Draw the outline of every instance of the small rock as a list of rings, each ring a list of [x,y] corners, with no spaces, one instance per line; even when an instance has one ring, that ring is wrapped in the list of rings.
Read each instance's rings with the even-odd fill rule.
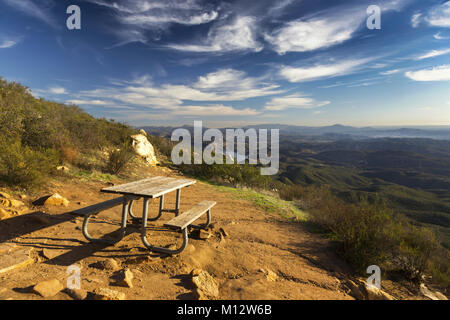
[[[109,289],[110,288],[99,288],[94,290],[93,295],[94,293],[94,299],[99,300],[125,300],[126,295],[124,293]]]
[[[54,250],[45,248],[42,250],[42,254],[45,258],[49,259],[53,259],[61,254],[62,253],[58,250]]]
[[[65,292],[71,297],[76,300],[82,300],[86,299],[88,293],[86,290],[82,289],[66,289]]]
[[[191,271],[192,281],[192,282],[199,291],[203,294],[208,297],[218,297],[219,293],[218,285],[217,284],[213,277],[207,272],[203,270],[199,269],[195,269]]]
[[[219,230],[221,234],[225,237],[229,237],[229,233],[223,228],[220,228]]]
[[[120,267],[116,261],[116,260],[113,259],[112,258],[108,259],[96,262],[97,263],[92,264],[92,266],[99,269],[104,270],[116,271],[120,269]]]
[[[4,192],[0,192],[0,198],[9,199],[11,199],[11,196],[8,194]]]
[[[39,206],[43,205],[48,206],[62,206],[66,207],[70,204],[68,200],[57,193],[54,194],[49,196],[47,196],[40,198],[33,202],[34,205],[39,205]]]
[[[380,289],[374,286],[367,286],[366,284],[365,290],[366,288],[367,298],[369,300],[396,300],[394,297]]]
[[[260,269],[259,271],[264,273],[267,280],[274,282],[278,280],[278,275],[274,272],[268,269]]]
[[[68,172],[69,170],[69,168],[65,166],[58,166],[57,168],[57,172],[58,171]]]
[[[18,200],[11,199],[9,200],[10,202],[10,207],[17,208],[24,206],[24,203],[23,202]]]
[[[367,299],[366,295],[366,291],[363,285],[358,285],[354,282],[350,280],[349,279],[347,283],[353,297],[358,300],[365,300]]]
[[[191,237],[196,239],[205,240],[209,239],[211,237],[211,233],[205,230],[199,229],[195,229],[197,230],[193,230],[190,235]]]
[[[25,200],[29,197],[28,196],[23,194],[21,196],[20,194],[20,198],[23,200]]]
[[[132,280],[134,276],[130,269],[127,268],[127,269],[122,270],[121,274],[120,272],[120,277],[116,283],[116,285],[121,286],[132,288],[133,287]]]
[[[35,292],[45,298],[54,296],[64,289],[64,286],[56,279],[51,279],[53,280],[44,281],[37,284],[33,287],[34,292]]]
[[[6,219],[10,217],[11,216],[9,212],[2,208],[0,208],[0,220]]]

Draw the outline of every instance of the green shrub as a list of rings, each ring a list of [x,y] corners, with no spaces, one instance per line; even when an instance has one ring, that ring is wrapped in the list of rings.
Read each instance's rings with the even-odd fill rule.
[[[162,155],[170,159],[173,146],[173,143],[167,138],[152,135],[148,135],[147,137],[149,141],[154,147],[157,154],[158,158]]]
[[[115,149],[109,152],[109,156],[105,171],[112,174],[118,174],[122,172],[130,161],[134,156],[134,153],[132,148],[129,144],[125,144],[119,149]]]
[[[399,254],[397,257],[398,264],[400,268],[409,279],[414,280],[421,280],[421,277],[429,266],[430,260],[438,247],[438,243],[435,234],[430,230],[425,228],[421,228],[409,225],[404,225],[402,229],[402,233],[400,237]]]
[[[0,139],[0,180],[10,185],[28,188],[39,186],[53,169],[54,170],[59,161],[59,155],[55,150],[51,149],[40,151],[34,150],[27,146],[22,146],[21,141],[8,142],[3,139]]]

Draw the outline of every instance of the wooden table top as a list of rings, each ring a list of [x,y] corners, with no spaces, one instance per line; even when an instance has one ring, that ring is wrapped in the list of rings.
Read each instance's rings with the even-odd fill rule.
[[[156,198],[173,191],[192,185],[197,182],[194,180],[173,178],[169,177],[164,177],[158,176],[150,178],[137,181],[116,186],[109,187],[101,189],[102,192],[128,195],[132,195],[142,197]]]

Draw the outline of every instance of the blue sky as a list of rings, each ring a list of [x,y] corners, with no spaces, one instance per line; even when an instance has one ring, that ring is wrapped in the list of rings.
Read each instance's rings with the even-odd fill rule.
[[[58,0],[0,0],[0,77],[27,85],[35,96],[79,106],[96,116],[116,119],[134,125],[173,125],[192,124],[194,120],[203,120],[209,127],[236,126],[267,123],[305,125],[329,125],[337,123],[356,126],[381,125],[450,125],[450,1],[432,0],[351,1],[297,0],[220,1],[192,0]],[[66,26],[66,8],[74,3],[81,8],[81,30],[68,30]],[[381,29],[368,30],[366,22],[369,16],[367,9],[371,4],[381,7]]]

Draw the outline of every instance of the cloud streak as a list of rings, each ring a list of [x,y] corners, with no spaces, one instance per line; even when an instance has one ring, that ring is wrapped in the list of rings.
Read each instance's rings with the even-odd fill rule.
[[[57,28],[57,24],[53,17],[50,13],[50,10],[53,5],[53,1],[46,1],[44,5],[41,2],[38,4],[31,0],[1,0],[5,3],[11,7],[25,14],[33,17],[44,22],[45,23],[54,28]]]
[[[450,65],[444,65],[438,66],[430,69],[426,69],[415,71],[408,71],[404,75],[412,80],[421,82],[444,81],[450,81]]]
[[[325,64],[317,65],[310,67],[296,67],[284,66],[281,68],[279,73],[281,77],[289,81],[294,83],[312,81],[331,78],[346,75],[355,72],[358,68],[369,61],[371,59],[361,59],[357,60],[348,60],[332,64]]]

